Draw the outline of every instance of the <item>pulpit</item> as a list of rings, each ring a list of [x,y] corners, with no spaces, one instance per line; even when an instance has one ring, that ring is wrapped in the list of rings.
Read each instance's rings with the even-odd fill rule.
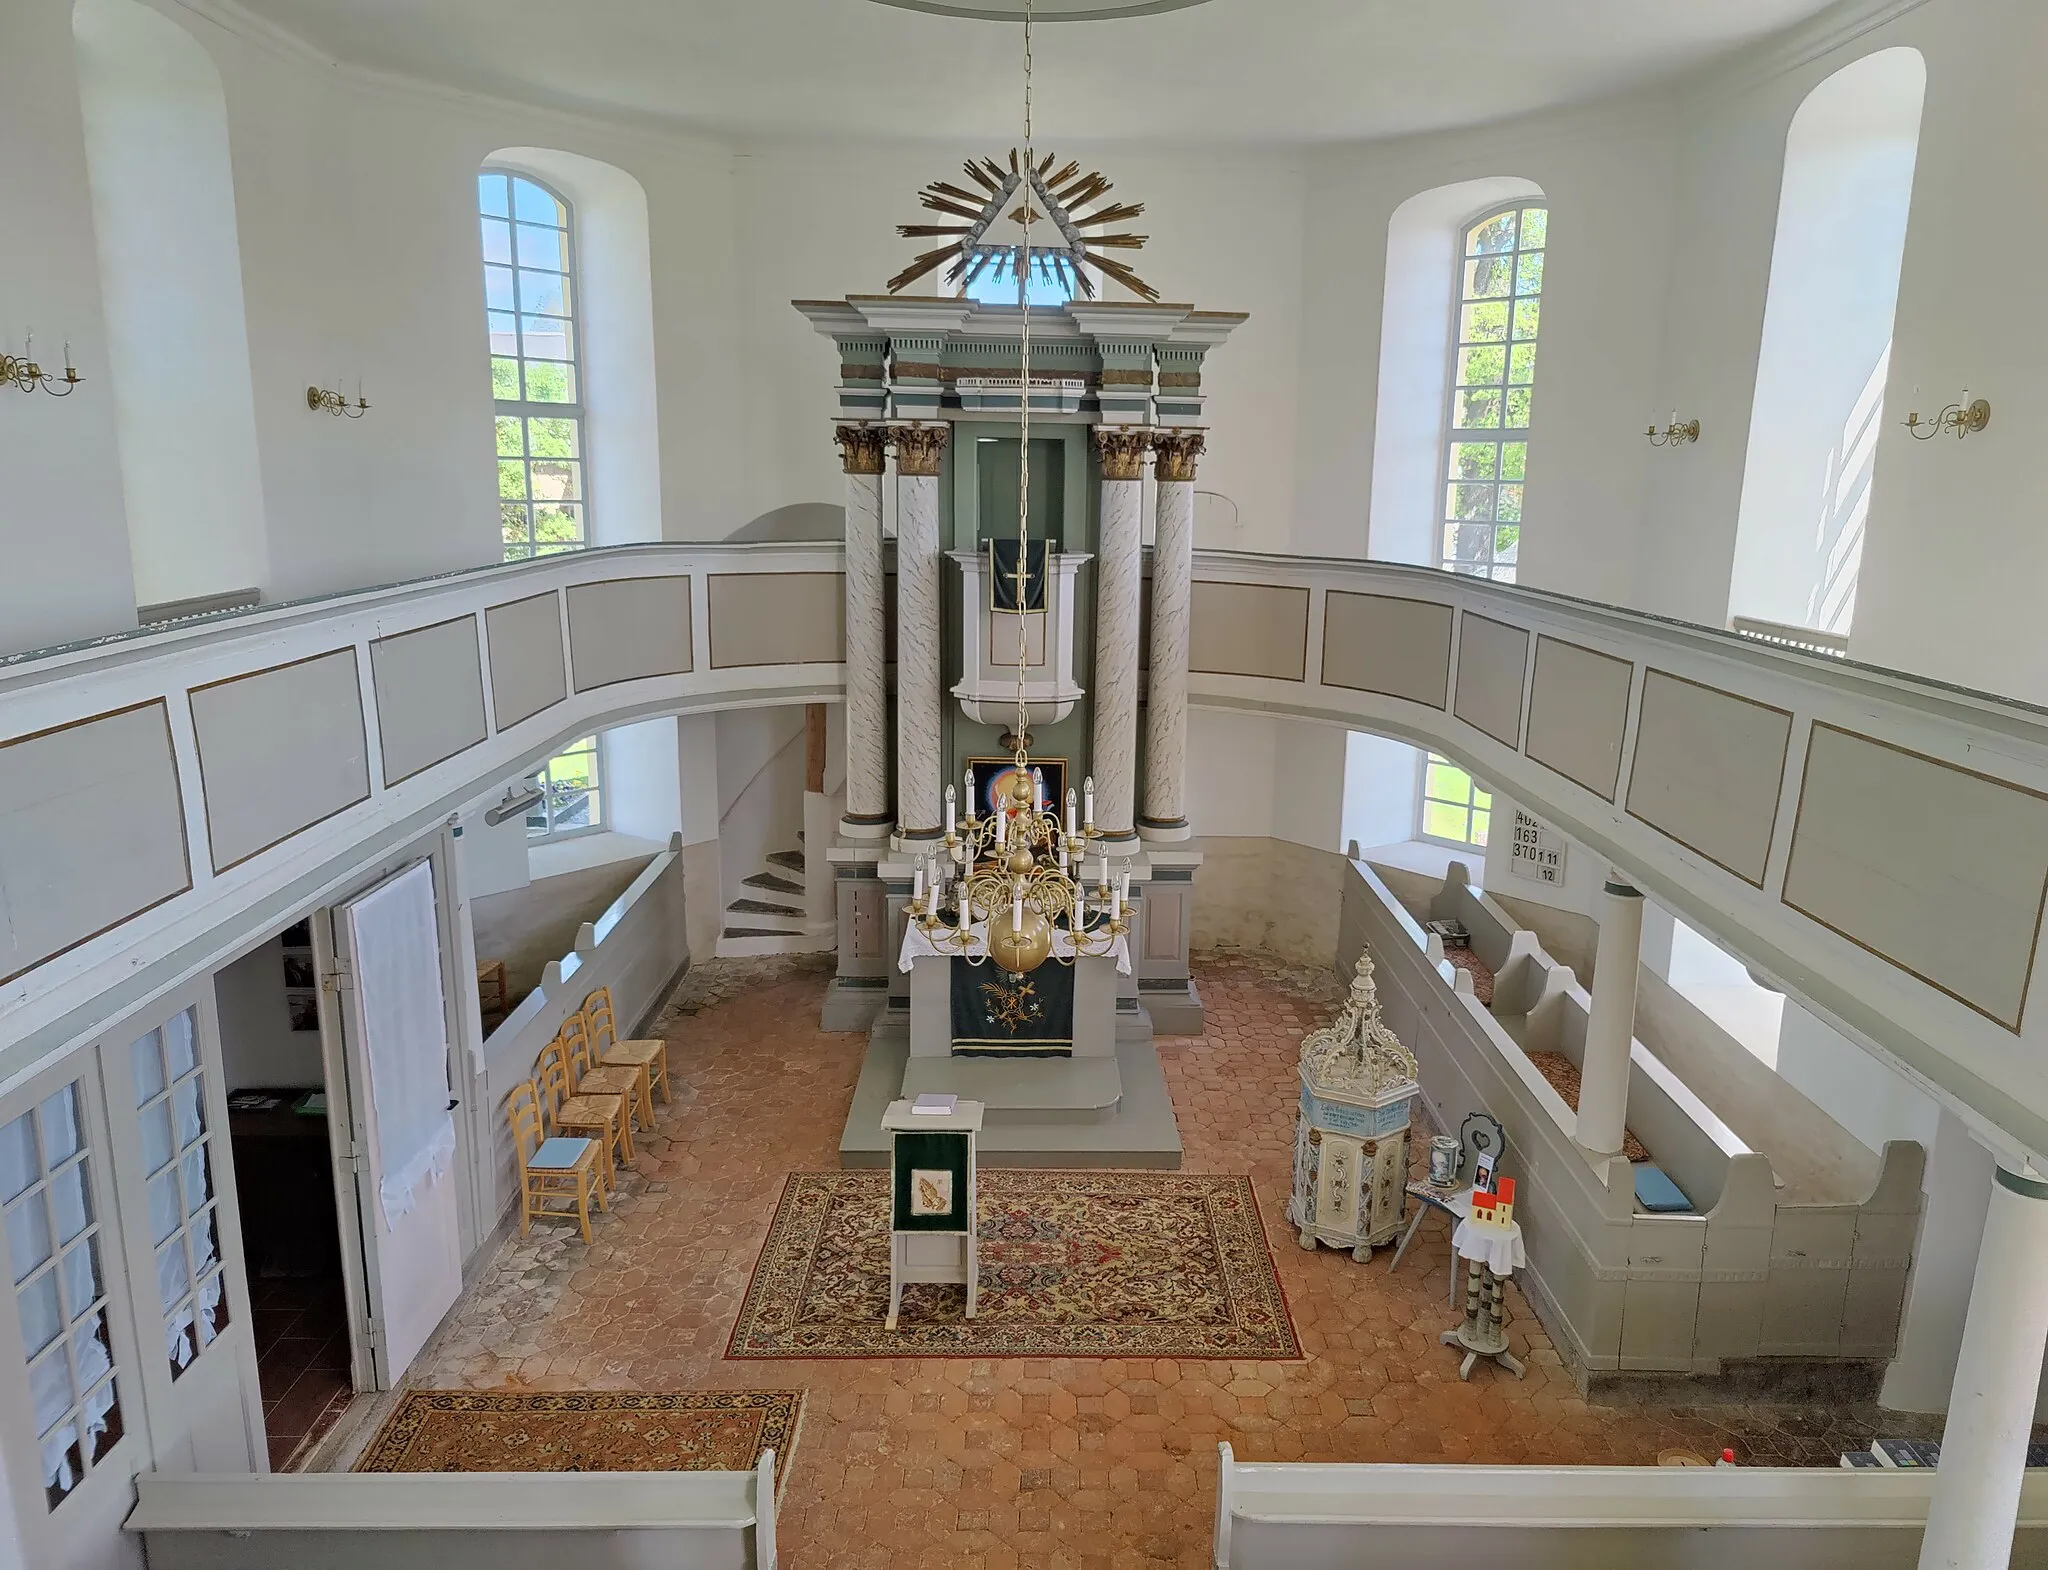
[[[951,688],[967,718],[984,723],[1011,723],[1018,711],[1020,623],[1023,644],[1024,689],[1031,725],[1050,725],[1066,718],[1085,695],[1074,674],[1074,636],[1077,575],[1089,554],[1057,551],[1041,544],[1029,551],[1024,580],[1025,614],[1017,615],[1018,553],[1015,540],[989,540],[980,549],[949,552],[959,569],[963,678]]]

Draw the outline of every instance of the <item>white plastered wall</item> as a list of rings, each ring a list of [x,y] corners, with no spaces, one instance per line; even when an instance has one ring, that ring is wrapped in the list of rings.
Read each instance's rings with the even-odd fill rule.
[[[1899,46],[1865,55],[1829,77],[1804,101],[1790,126],[1745,466],[1728,613],[1845,632],[1852,618],[1855,575],[1884,416],[1894,312],[1909,211],[1925,80],[1925,64],[1917,51]]]
[[[115,404],[136,598],[145,605],[266,587],[269,571],[225,104],[219,72],[191,34],[136,0],[79,0],[74,16],[79,77],[112,375],[96,392]],[[335,378],[315,368],[309,375],[331,388]]]

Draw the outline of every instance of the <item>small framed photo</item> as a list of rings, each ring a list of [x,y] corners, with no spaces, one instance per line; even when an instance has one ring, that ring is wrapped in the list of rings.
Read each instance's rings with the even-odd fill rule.
[[[291,989],[286,992],[286,1002],[291,1031],[296,1032],[316,1032],[320,1029],[317,1002],[317,989]]]
[[[949,1169],[915,1169],[911,1170],[910,1211],[913,1216],[935,1218],[950,1217],[954,1211],[954,1188],[955,1174]]]

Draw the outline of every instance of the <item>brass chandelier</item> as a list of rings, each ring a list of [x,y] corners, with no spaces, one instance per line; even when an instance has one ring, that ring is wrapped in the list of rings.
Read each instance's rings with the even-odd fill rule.
[[[966,774],[966,812],[961,816],[954,786],[945,787],[944,862],[934,855],[916,873],[910,914],[934,946],[980,963],[985,957],[1012,974],[1028,974],[1051,958],[1070,965],[1080,956],[1109,956],[1128,929],[1124,908],[1129,896],[1129,870],[1112,884],[1107,853],[1101,855],[1093,910],[1082,878],[1089,843],[1102,837],[1094,825],[1093,778],[1085,781],[1083,801],[1067,790],[1064,817],[1044,799],[1040,777],[1031,765],[1027,678],[1030,539],[1031,323],[1031,203],[1025,203],[1020,216],[1024,236],[1014,259],[1022,311],[1018,547],[1014,602],[1018,623],[1018,715],[1010,737],[1014,767],[985,816],[976,817],[974,771]],[[1032,2],[1024,0],[1024,168],[1035,168],[1032,119]],[[986,955],[976,953],[975,922],[986,922]],[[953,898],[952,922],[945,917],[949,885]],[[1041,591],[1051,592],[1042,571]]]

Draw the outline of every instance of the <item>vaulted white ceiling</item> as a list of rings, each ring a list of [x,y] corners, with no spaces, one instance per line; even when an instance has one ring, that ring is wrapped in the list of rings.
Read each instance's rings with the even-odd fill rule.
[[[1646,85],[1736,49],[1826,8],[1823,0],[1210,0],[1192,7],[1118,19],[1048,23],[1036,35],[1040,137],[1063,142],[1115,140],[1292,143],[1375,137],[1482,122]],[[1005,140],[1017,129],[1021,28],[857,0],[251,0],[240,3],[335,58],[476,91],[744,137],[913,136]]]

